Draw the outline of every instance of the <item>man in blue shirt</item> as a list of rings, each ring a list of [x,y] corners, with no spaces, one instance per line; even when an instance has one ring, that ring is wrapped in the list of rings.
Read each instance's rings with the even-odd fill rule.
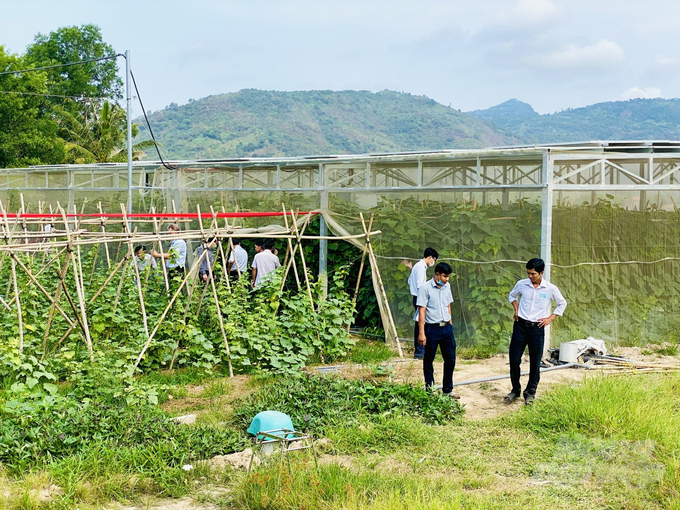
[[[442,393],[456,399],[461,397],[453,392],[453,374],[455,366],[456,346],[454,338],[450,305],[453,301],[449,280],[452,270],[450,265],[444,262],[436,264],[434,278],[424,283],[418,290],[418,297],[416,303],[418,310],[414,320],[418,320],[419,333],[418,342],[425,347],[423,367],[426,388],[431,388],[434,384],[434,374],[433,363],[438,347],[440,348],[444,361],[442,388]]]
[[[168,277],[171,278],[175,276],[184,277],[187,249],[186,242],[182,239],[174,239],[171,243],[168,251],[162,254],[156,250],[152,250],[151,254],[153,257],[166,259],[166,267],[168,271]],[[170,224],[167,229],[168,234],[178,234],[180,230],[179,226],[175,224]]]
[[[414,359],[424,359],[424,346],[420,345],[418,341],[419,329],[417,320],[417,315],[418,309],[416,304],[418,295],[418,290],[427,280],[427,269],[435,264],[438,257],[438,252],[434,249],[429,247],[424,250],[423,258],[413,265],[410,275],[408,279],[409,289],[412,296],[413,305],[416,313],[416,317],[414,320]]]
[[[549,325],[557,316],[562,316],[567,304],[559,289],[554,285],[542,278],[545,267],[544,261],[539,258],[533,258],[527,262],[526,267],[528,278],[519,280],[509,294],[509,300],[514,308],[514,325],[509,350],[510,373],[512,386],[512,390],[504,399],[505,404],[510,404],[521,395],[520,376],[520,366],[524,351],[528,346],[530,362],[530,377],[524,392],[525,404],[530,405],[534,402],[536,390],[540,379],[540,363],[544,346],[545,327]],[[557,304],[554,312],[550,312],[551,300]]]

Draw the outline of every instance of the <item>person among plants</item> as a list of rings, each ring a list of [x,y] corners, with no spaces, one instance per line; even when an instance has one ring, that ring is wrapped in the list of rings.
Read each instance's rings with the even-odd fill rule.
[[[240,239],[236,238],[232,238],[233,250],[229,256],[227,269],[230,277],[236,279],[242,274],[246,272],[248,263],[248,253],[241,245]]]
[[[504,399],[505,404],[510,404],[521,395],[520,374],[520,366],[524,351],[528,346],[530,361],[530,373],[528,382],[523,395],[527,405],[533,404],[540,377],[540,364],[544,347],[545,328],[558,316],[562,316],[567,304],[558,287],[543,278],[545,263],[541,258],[533,258],[526,263],[527,274],[528,278],[519,280],[509,294],[509,300],[514,308],[514,322],[509,351],[510,374],[512,390]],[[557,304],[554,311],[550,313],[551,300]]]
[[[139,245],[134,248],[135,263],[136,261],[137,266],[140,273],[149,267],[152,269],[156,269],[156,263],[155,259],[151,254],[147,253],[144,246]]]
[[[418,341],[424,347],[423,370],[426,388],[431,389],[434,385],[434,372],[433,363],[438,347],[440,348],[444,362],[442,389],[443,394],[459,400],[459,395],[453,392],[453,374],[455,366],[456,350],[456,344],[453,332],[451,309],[453,299],[449,282],[452,269],[449,264],[441,262],[436,265],[434,277],[420,286],[416,303],[418,309],[414,320],[418,321],[419,334]]]
[[[418,308],[416,303],[418,296],[418,290],[427,280],[427,269],[435,264],[438,258],[438,252],[434,249],[429,247],[424,250],[423,258],[413,265],[408,281],[414,309],[417,317]],[[424,347],[418,343],[419,329],[417,318],[414,321],[414,359],[423,359],[424,355]]]
[[[259,241],[255,243],[256,249],[257,252],[258,246],[263,249],[255,255],[252,265],[252,279],[251,284],[254,289],[256,287],[266,279],[266,275],[273,272],[281,265],[277,256],[271,251],[274,247],[274,241],[270,239],[263,241]]]
[[[212,271],[215,257],[213,249],[216,245],[217,241],[216,237],[211,237],[206,243],[202,243],[195,253],[197,258],[201,257],[204,251],[207,250],[207,254],[201,262],[198,273],[199,280],[203,282],[208,282]]]
[[[167,259],[166,263],[166,267],[168,270],[168,276],[171,278],[178,276],[182,277],[185,271],[185,267],[187,250],[187,246],[185,240],[181,239],[173,239],[167,252],[162,254],[155,250],[150,251],[153,257]],[[178,234],[180,230],[179,226],[175,224],[170,224],[167,229],[168,234]]]

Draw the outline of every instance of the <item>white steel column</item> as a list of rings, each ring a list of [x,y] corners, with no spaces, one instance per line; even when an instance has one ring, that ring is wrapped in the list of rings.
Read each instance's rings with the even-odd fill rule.
[[[554,187],[553,180],[553,161],[549,152],[546,152],[543,157],[542,172],[542,182],[543,186],[542,197],[541,249],[541,257],[545,263],[545,269],[543,277],[547,280],[551,282],[551,258],[552,224],[553,192]],[[545,333],[545,343],[543,356],[546,357],[551,344],[551,335],[550,326],[547,326]]]
[[[322,282],[322,288],[323,296],[327,297],[328,287],[327,260],[328,258],[328,240],[321,238],[319,244],[319,278]],[[328,191],[324,189],[323,170],[323,164],[319,164],[319,170],[318,183],[320,190],[320,208],[325,212],[328,208]],[[328,236],[328,229],[323,214],[321,214],[319,219],[320,223],[320,229],[319,236]]]
[[[132,100],[131,87],[130,53],[128,49],[125,53],[126,67],[126,97],[127,113],[126,111],[127,121],[127,175],[128,179],[127,188],[127,212],[132,214],[132,140],[131,117],[131,102]]]

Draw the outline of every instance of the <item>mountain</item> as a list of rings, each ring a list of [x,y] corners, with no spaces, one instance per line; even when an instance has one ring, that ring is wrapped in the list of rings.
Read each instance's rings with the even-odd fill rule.
[[[180,106],[173,104],[148,116],[151,126],[165,156],[171,159],[204,159],[261,156],[292,156],[410,151],[455,148],[478,148],[519,143],[516,137],[504,134],[484,120],[440,104],[427,97],[389,91],[374,93],[366,91],[311,91],[283,92],[248,89],[239,92],[211,96]],[[142,119],[137,119],[140,129],[137,141],[150,138]],[[146,156],[154,159],[154,152]]]
[[[509,137],[514,137],[526,143],[552,143],[595,140],[680,140],[680,99],[634,99],[626,101],[604,102],[580,108],[569,109],[552,114],[541,115],[536,113],[531,106],[515,99],[487,109],[468,112],[473,116],[487,121],[496,126]]]

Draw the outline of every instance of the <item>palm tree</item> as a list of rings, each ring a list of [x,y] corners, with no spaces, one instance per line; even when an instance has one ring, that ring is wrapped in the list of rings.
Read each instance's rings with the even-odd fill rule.
[[[127,162],[126,132],[126,113],[119,105],[105,101],[101,105],[94,103],[85,106],[82,116],[60,107],[56,108],[59,136],[64,140],[69,162],[79,164],[94,163]],[[144,150],[154,146],[154,141],[148,140],[132,145],[133,160],[138,161],[144,154]],[[132,124],[132,137],[136,136],[138,131],[137,124]]]

